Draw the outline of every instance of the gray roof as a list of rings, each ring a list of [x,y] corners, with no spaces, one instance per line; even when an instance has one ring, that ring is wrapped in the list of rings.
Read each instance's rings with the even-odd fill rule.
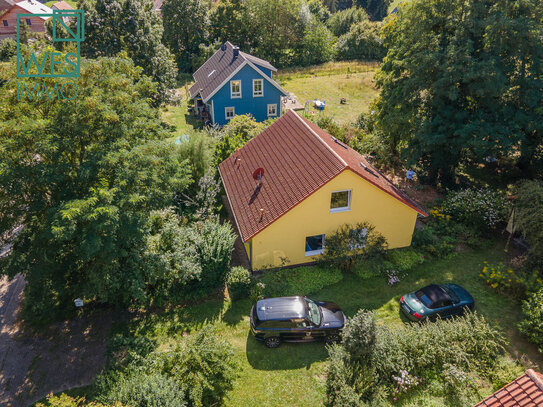
[[[211,56],[193,75],[195,83],[189,90],[190,97],[195,97],[198,93],[205,100],[226,80],[243,64],[248,61],[258,66],[269,69],[273,71],[278,71],[269,62],[240,51],[238,56],[234,58],[234,47],[228,40],[224,45]]]
[[[257,316],[260,321],[300,318],[304,318],[307,312],[306,307],[306,303],[302,296],[293,296],[291,297],[281,297],[259,300],[256,305]]]

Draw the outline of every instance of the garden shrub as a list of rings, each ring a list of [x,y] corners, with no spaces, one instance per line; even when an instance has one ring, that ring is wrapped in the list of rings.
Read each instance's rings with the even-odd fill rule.
[[[535,264],[543,265],[543,182],[536,180],[526,180],[519,185],[516,189],[515,214],[515,224],[525,237],[530,245],[529,253],[530,261]]]
[[[363,260],[376,258],[385,254],[387,246],[386,238],[380,233],[368,221],[355,224],[345,224],[341,226],[332,234],[327,236],[322,261],[326,264],[346,272],[352,271],[352,267],[357,263]]]
[[[141,371],[135,370],[117,379],[110,389],[104,394],[99,397],[100,401],[107,402],[119,401],[131,407],[182,407],[187,405],[184,392],[176,381],[161,374],[157,373],[148,374]]]
[[[95,402],[91,402],[87,403],[85,398],[68,396],[68,395],[63,393],[58,395],[49,394],[46,398],[46,402],[40,402],[36,403],[36,407],[128,407],[123,405],[119,402],[115,402],[112,404],[106,405],[99,403]]]
[[[329,349],[329,363],[327,368],[326,381],[326,405],[332,407],[361,407],[365,404],[361,400],[361,394],[364,393],[364,389],[355,389],[353,384],[358,374],[355,374],[353,364],[349,363],[349,355],[342,346],[333,345]],[[368,375],[361,375],[360,376],[365,377]]]
[[[230,390],[237,375],[236,370],[237,366],[234,357],[234,350],[229,343],[219,338],[215,327],[208,325],[198,332],[190,336],[185,343],[178,345],[174,350],[161,355],[160,365],[162,373],[176,380],[186,391],[186,396],[190,406],[195,407],[200,407],[220,404],[226,392]]]
[[[8,39],[0,40],[0,62],[5,62],[16,55],[17,53],[17,45],[16,41],[10,38],[6,38]]]
[[[466,224],[475,226],[478,230],[487,230],[493,228],[506,219],[509,213],[510,205],[505,195],[501,192],[488,189],[466,189],[455,192],[450,192],[443,202],[443,209],[446,214],[455,218],[459,221]]]
[[[107,347],[108,361],[110,368],[119,368],[133,364],[142,360],[149,354],[154,351],[157,345],[156,341],[144,336],[126,336],[122,334],[115,334],[109,339]]]
[[[361,310],[353,320],[351,328],[347,328],[352,322],[347,322],[346,326],[347,338],[338,346],[342,350],[331,350],[329,371],[342,378],[347,386],[354,388],[364,401],[372,399],[374,392],[386,391],[400,395],[419,385],[422,378],[423,384],[437,376],[450,373],[444,372],[450,364],[459,370],[484,375],[491,370],[497,359],[503,353],[505,341],[501,333],[487,323],[483,317],[471,312],[464,316],[447,320],[439,320],[434,323],[412,324],[398,326],[377,325],[373,324],[371,314]],[[329,399],[338,390],[331,381],[327,381]],[[374,331],[374,334],[361,332],[364,330]],[[362,336],[357,344],[356,334]]]
[[[408,248],[409,249],[398,249],[387,252],[387,258],[394,266],[397,270],[402,271],[408,271],[424,262],[424,256],[416,251]]]
[[[538,291],[531,294],[527,300],[523,302],[522,311],[524,316],[523,320],[519,323],[519,329],[523,334],[527,336],[529,340],[538,346],[540,351],[543,351],[543,288]]]
[[[245,298],[247,298],[250,294],[252,283],[251,273],[247,269],[243,267],[233,267],[228,274],[227,279],[227,285],[229,294],[231,299],[234,300]]]
[[[266,297],[270,297],[296,295],[306,295],[320,290],[325,287],[336,283],[342,280],[343,276],[340,270],[331,267],[315,266],[304,266],[306,267],[289,268],[276,271],[266,271],[261,280],[265,284],[264,293]]]
[[[512,295],[514,298],[521,299],[525,299],[529,292],[535,291],[541,284],[543,280],[540,277],[540,273],[536,270],[530,271],[516,271],[512,268],[508,267],[501,263],[495,265],[489,264],[485,260],[483,268],[479,276],[486,281],[487,285],[501,292]]]
[[[496,391],[509,383],[520,376],[524,373],[524,368],[521,364],[516,361],[512,360],[508,355],[503,355],[497,358],[496,364],[493,369],[488,372],[488,377],[492,384],[493,390]]]

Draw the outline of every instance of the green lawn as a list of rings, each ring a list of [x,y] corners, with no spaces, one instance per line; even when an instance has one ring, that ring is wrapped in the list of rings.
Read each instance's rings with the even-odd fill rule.
[[[284,89],[295,94],[302,105],[315,99],[325,100],[327,104],[323,112],[319,111],[310,104],[310,110],[317,115],[329,115],[341,123],[353,123],[361,113],[368,111],[370,103],[379,94],[374,86],[373,77],[378,64],[372,63],[352,62],[326,63],[315,67],[279,72],[277,78]],[[346,98],[347,104],[340,104],[340,98]]]
[[[162,108],[162,119],[167,123],[175,127],[175,137],[190,133],[194,129],[198,129],[203,127],[203,123],[196,120],[195,116],[188,112],[188,103],[189,99],[185,88],[178,89],[181,95],[181,103],[178,105],[169,105]]]
[[[249,313],[251,304],[248,300],[232,303],[228,301],[214,300],[196,305],[182,307],[166,313],[146,316],[123,327],[136,335],[145,335],[158,339],[162,349],[166,349],[190,333],[209,323],[217,325],[222,337],[234,345],[236,358],[239,364],[239,376],[232,391],[227,395],[226,406],[318,406],[323,404],[325,389],[325,373],[327,353],[324,344],[282,344],[278,349],[270,350],[249,335]],[[380,322],[390,324],[402,324],[398,303],[401,295],[429,283],[457,282],[467,288],[476,299],[476,309],[490,321],[503,329],[510,341],[508,352],[514,360],[526,354],[529,360],[537,366],[543,366],[541,357],[535,348],[526,342],[517,331],[516,325],[520,318],[519,306],[486,286],[479,276],[483,261],[497,262],[506,256],[501,243],[484,249],[463,252],[450,259],[426,262],[410,273],[405,280],[390,288],[382,278],[362,280],[352,275],[345,276],[343,281],[315,293],[305,293],[316,299],[336,301],[350,317],[360,308],[376,310]],[[443,401],[435,398],[422,390],[402,405],[414,405],[436,406],[443,405]],[[483,396],[493,391],[487,384],[480,390]]]
[[[75,9],[77,9],[77,1],[67,0],[63,0],[67,3],[72,7]],[[51,7],[51,6],[59,1],[60,0],[52,0],[45,3],[44,3],[47,7]]]

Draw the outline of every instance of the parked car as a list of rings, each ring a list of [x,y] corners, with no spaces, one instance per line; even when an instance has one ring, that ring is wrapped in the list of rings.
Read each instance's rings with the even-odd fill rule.
[[[402,296],[400,300],[400,307],[407,318],[413,321],[420,321],[428,319],[434,321],[438,317],[445,319],[454,316],[462,315],[467,310],[473,310],[474,306],[474,300],[468,291],[456,284],[444,284],[442,285],[432,284],[413,292]]]
[[[340,335],[346,319],[344,314],[337,304],[332,302],[314,301],[308,298],[299,296],[271,298],[260,300],[251,308],[250,320],[251,332],[257,340],[263,341],[268,348],[277,348],[281,342],[306,342],[318,340],[323,340],[329,343],[340,341]]]

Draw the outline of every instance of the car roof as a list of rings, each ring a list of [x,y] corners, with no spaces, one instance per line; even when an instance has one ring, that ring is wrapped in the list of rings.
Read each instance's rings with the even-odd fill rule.
[[[303,297],[299,296],[293,296],[289,297],[281,297],[259,300],[256,305],[257,317],[259,321],[276,320],[280,320],[298,318],[305,318],[307,313],[307,305]]]
[[[445,290],[439,285],[435,284],[432,284],[425,287],[420,290],[430,299],[432,305],[439,303],[443,301],[446,301],[451,299]]]

